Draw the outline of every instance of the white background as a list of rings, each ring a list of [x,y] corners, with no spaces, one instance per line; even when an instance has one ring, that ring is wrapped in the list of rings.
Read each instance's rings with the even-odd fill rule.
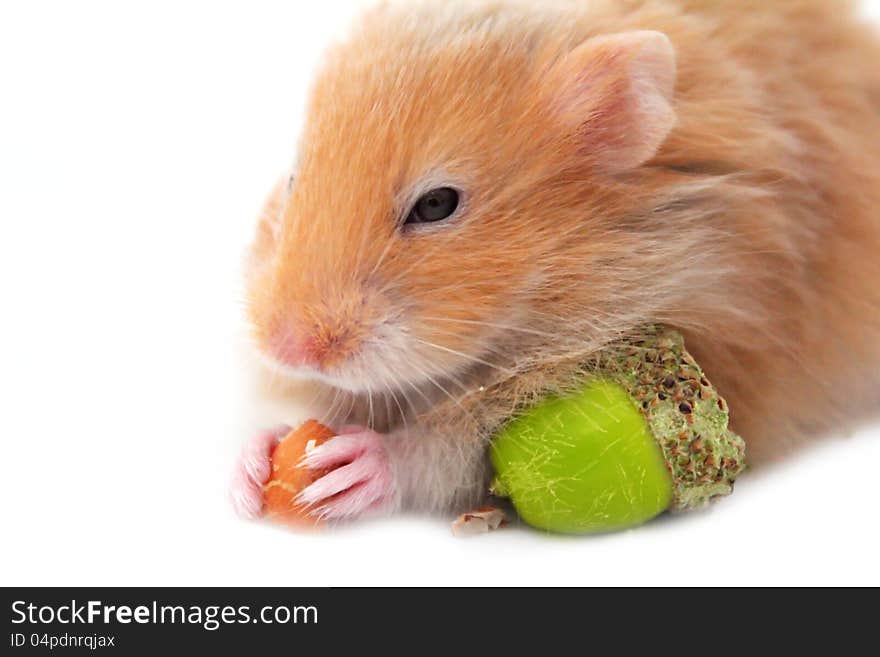
[[[658,521],[634,531],[598,538],[562,538],[516,529],[470,540],[453,539],[446,518],[397,518],[306,536],[235,519],[226,502],[226,482],[237,447],[253,429],[280,419],[249,399],[241,354],[239,263],[255,215],[272,181],[291,161],[309,76],[323,43],[345,24],[352,2],[149,2],[3,2],[0,6],[0,309],[0,407],[2,538],[0,542],[0,585],[662,584],[880,584],[880,530],[878,526],[880,430],[873,428],[844,440],[829,440],[776,467],[743,478],[735,494],[708,512]],[[880,1],[869,8],[880,17]]]

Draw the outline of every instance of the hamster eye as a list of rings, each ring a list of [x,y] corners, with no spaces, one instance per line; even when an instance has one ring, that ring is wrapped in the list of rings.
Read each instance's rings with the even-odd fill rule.
[[[431,223],[446,219],[454,213],[459,204],[459,195],[457,191],[448,187],[444,187],[431,190],[419,198],[410,212],[406,219],[405,224]]]

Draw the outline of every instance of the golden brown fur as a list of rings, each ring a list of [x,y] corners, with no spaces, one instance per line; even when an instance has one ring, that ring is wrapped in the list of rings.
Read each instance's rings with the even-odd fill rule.
[[[606,0],[597,2],[417,3],[381,8],[365,16],[347,42],[331,50],[314,90],[293,186],[280,185],[266,209],[249,268],[250,316],[263,349],[281,334],[307,335],[323,367],[321,377],[353,395],[354,413],[388,409],[383,423],[402,446],[414,432],[427,447],[401,447],[397,477],[419,506],[444,507],[471,499],[482,490],[485,473],[476,463],[489,430],[525,395],[560,386],[583,356],[646,322],[664,322],[684,330],[689,347],[729,402],[735,427],[746,439],[753,459],[778,453],[802,437],[836,428],[874,408],[880,399],[880,65],[880,39],[856,21],[843,1]],[[625,171],[607,167],[613,148],[600,140],[582,142],[559,121],[559,62],[587,38],[652,29],[668,35],[676,55],[675,126],[651,159]],[[460,222],[418,234],[401,231],[400,222],[425,179],[457,182],[467,193]],[[617,77],[593,89],[595,107],[612,106]],[[404,456],[415,449],[427,450],[417,459]],[[415,490],[427,479],[430,493]]]

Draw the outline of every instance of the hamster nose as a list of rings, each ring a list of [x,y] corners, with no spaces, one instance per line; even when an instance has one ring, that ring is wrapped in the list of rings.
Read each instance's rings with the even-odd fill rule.
[[[295,333],[288,330],[276,333],[270,341],[270,348],[275,358],[285,364],[297,367],[304,366],[319,370],[330,368],[348,358],[358,348],[359,338],[353,331],[337,328],[318,327],[315,332]]]
[[[313,340],[303,338],[285,333],[274,336],[271,347],[274,355],[283,364],[294,366],[317,366],[320,361],[320,355]]]

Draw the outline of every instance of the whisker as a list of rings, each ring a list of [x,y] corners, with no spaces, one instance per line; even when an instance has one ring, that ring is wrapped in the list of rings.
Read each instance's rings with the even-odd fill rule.
[[[390,384],[385,384],[388,392],[394,401],[397,407],[400,414],[400,418],[404,426],[404,431],[407,436],[409,433],[406,415],[393,389]],[[389,411],[389,419],[391,415],[390,408]],[[390,420],[389,423],[390,426]]]
[[[433,348],[450,353],[504,372],[510,374],[513,372],[507,368],[485,360],[478,357],[469,355],[462,352],[418,338],[414,338],[414,340],[420,343]]]
[[[515,326],[508,324],[504,324],[475,320],[469,320],[453,318],[429,317],[422,318],[428,321],[446,322],[469,325],[487,326],[486,327],[512,331],[552,338],[554,335],[547,332]]]

